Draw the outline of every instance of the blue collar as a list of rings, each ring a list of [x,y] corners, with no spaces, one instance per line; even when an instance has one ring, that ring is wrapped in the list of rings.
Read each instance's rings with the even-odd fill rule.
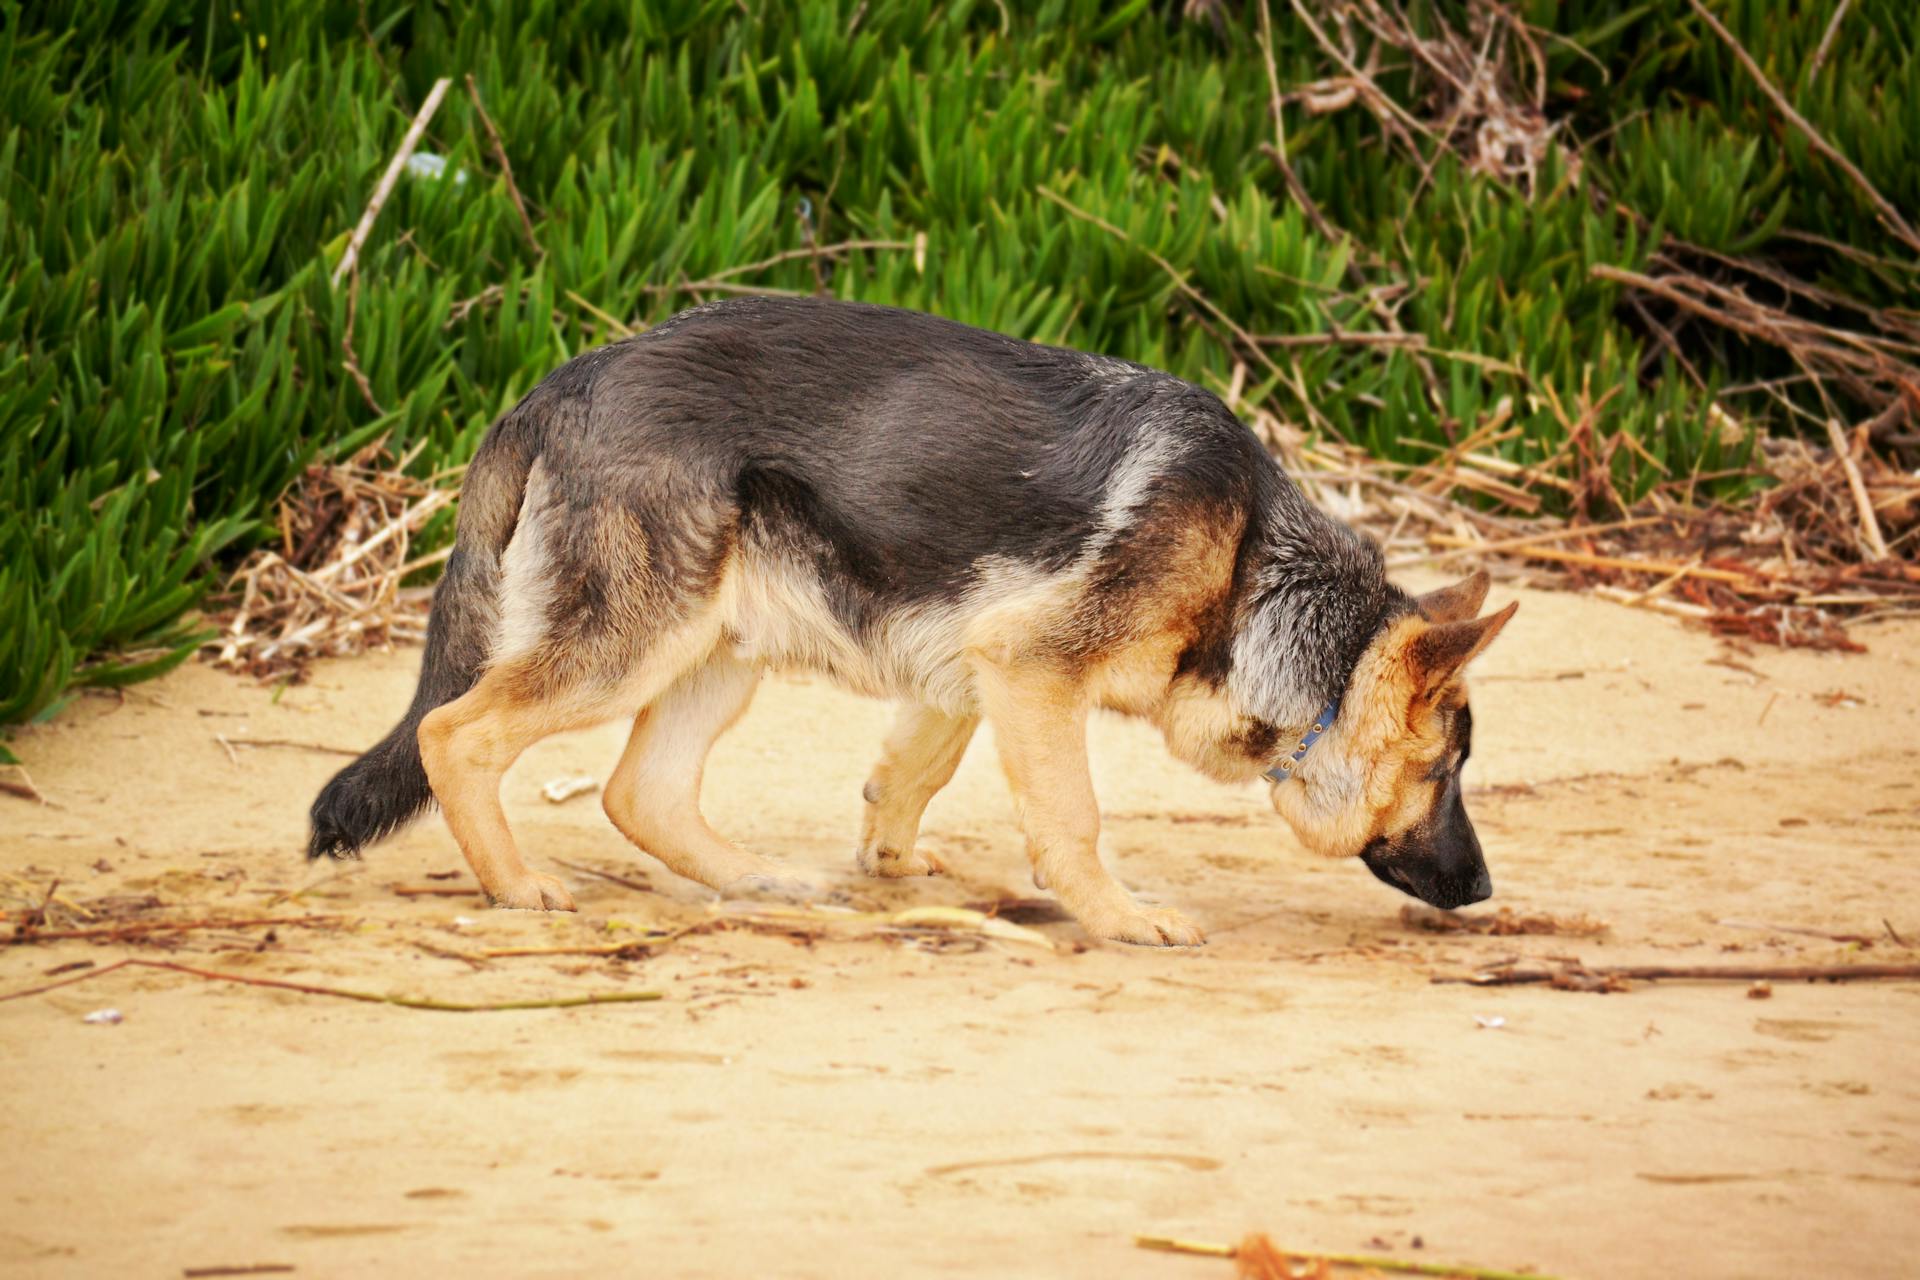
[[[1311,748],[1334,724],[1340,709],[1341,699],[1337,696],[1321,711],[1299,742],[1296,751],[1264,772],[1263,776],[1276,783],[1282,783],[1293,777],[1299,763]]]

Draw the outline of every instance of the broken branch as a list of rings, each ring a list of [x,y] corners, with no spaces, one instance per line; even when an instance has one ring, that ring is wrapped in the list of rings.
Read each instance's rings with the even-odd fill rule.
[[[346,250],[331,276],[331,282],[335,287],[356,266],[361,250],[394,186],[451,84],[451,78],[442,77],[436,80],[377,185],[351,236]]]

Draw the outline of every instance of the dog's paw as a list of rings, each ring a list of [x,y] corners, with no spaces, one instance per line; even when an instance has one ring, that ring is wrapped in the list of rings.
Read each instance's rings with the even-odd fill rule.
[[[879,878],[895,878],[944,875],[947,869],[944,863],[934,855],[916,849],[904,854],[883,846],[863,846],[856,854],[858,865],[865,874]]]
[[[1085,922],[1089,932],[1100,938],[1144,946],[1202,946],[1206,941],[1204,932],[1179,912],[1170,908],[1137,905],[1131,910],[1103,920]]]
[[[576,911],[577,907],[569,889],[556,877],[542,873],[528,872],[523,878],[510,884],[497,893],[489,893],[492,907],[504,909]]]
[[[749,899],[779,901],[797,905],[819,900],[824,895],[821,887],[804,878],[769,872],[755,872],[740,876],[724,884],[718,891],[723,900]]]

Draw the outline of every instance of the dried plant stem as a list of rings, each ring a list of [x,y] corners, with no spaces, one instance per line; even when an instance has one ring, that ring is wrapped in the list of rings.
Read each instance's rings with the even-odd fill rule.
[[[0,995],[0,1002],[27,997],[99,977],[129,967],[142,967],[176,972],[211,981],[217,981],[422,1010],[453,1012],[486,1012],[581,1007],[600,1004],[646,1002],[662,999],[661,991],[619,992],[545,1000],[480,1003],[451,1002],[328,987],[205,970],[169,962],[129,958],[69,980]]]
[[[357,264],[359,255],[383,206],[451,84],[451,78],[442,77],[436,80],[377,185],[350,238],[346,250],[331,276],[331,282],[335,287]]]
[[[1653,574],[1700,578],[1751,588],[1764,582],[1764,578],[1753,572],[1739,572],[1665,561],[1645,560],[1581,553],[1535,545],[1515,546],[1516,551],[1528,558],[1544,559],[1588,567],[1614,569]],[[1473,541],[1445,534],[1432,534],[1430,541],[1446,546],[1470,548],[1476,545]]]
[[[0,793],[11,795],[47,806],[51,803],[33,782],[24,766],[16,764],[0,765],[0,775],[9,775],[0,777]]]
[[[357,317],[357,307],[360,279],[356,264],[349,281],[346,318],[341,340],[343,356],[342,367],[353,380],[370,410],[377,416],[385,416],[385,411],[378,401],[358,360],[353,340]]]
[[[1516,1272],[1445,1263],[1433,1263],[1367,1255],[1356,1255],[1282,1250],[1257,1236],[1239,1246],[1150,1235],[1135,1235],[1136,1247],[1157,1251],[1228,1258],[1238,1257],[1250,1241],[1261,1240],[1270,1250],[1305,1261],[1323,1260],[1332,1264],[1398,1273],[1450,1277],[1463,1277],[1469,1280],[1554,1280],[1537,1272]]]
[[[1277,335],[1257,335],[1257,341],[1265,347],[1288,348],[1344,345],[1363,346],[1393,346],[1424,347],[1423,339],[1418,335],[1402,332],[1346,331],[1336,328],[1330,332]]]
[[[518,215],[525,237],[537,256],[544,257],[545,252],[539,241],[513,174],[512,167],[500,135],[485,107],[473,76],[468,72],[464,78],[466,88],[486,133],[495,156],[501,167],[510,197]]]
[[[1269,104],[1275,132],[1275,142],[1270,149],[1263,147],[1281,173],[1290,194],[1322,236],[1336,243],[1341,237],[1336,235],[1319,208],[1299,180],[1289,160],[1282,98],[1273,48],[1271,15],[1268,0],[1262,0],[1259,44],[1263,55],[1270,93]]]
[[[1889,549],[1881,529],[1859,468],[1852,456],[1852,449],[1838,422],[1829,418],[1826,426],[1836,457],[1843,468],[1859,518],[1864,546],[1872,560],[1885,560],[1889,554]]]
[[[1804,135],[1812,148],[1837,166],[1870,201],[1889,228],[1911,249],[1920,252],[1920,235],[1849,159],[1823,137],[1815,127],[1797,112],[1786,98],[1772,83],[1752,56],[1710,10],[1699,0],[1687,1],[1709,27],[1729,48],[1763,93],[1784,118]]]
[[[1851,4],[1851,0],[1839,0],[1805,72],[1805,79],[1809,84],[1817,77],[1827,58],[1832,44],[1843,20]]]
[[[835,256],[854,251],[908,251],[916,248],[914,241],[854,239],[830,244],[783,251],[762,260],[725,269],[703,279],[646,287],[649,293],[666,293],[739,290],[749,287],[728,284],[739,276],[756,274],[789,261],[816,260],[824,256]],[[781,290],[781,294],[799,296],[799,291]]]
[[[1432,983],[1489,986],[1549,984],[1568,976],[1593,979],[1731,981],[1771,980],[1796,981],[1840,981],[1920,978],[1920,964],[1886,964],[1790,966],[1766,965],[1719,965],[1673,966],[1661,965],[1571,966],[1555,969],[1497,969],[1466,975],[1435,975]]]
[[[1487,542],[1479,542],[1433,534],[1430,540],[1437,542],[1444,541],[1452,545],[1453,549],[1411,559],[1449,559],[1463,555],[1502,553],[1572,539],[1622,531],[1660,523],[1670,518],[1664,515],[1652,515],[1625,519],[1597,525],[1576,525],[1556,530]]]
[[[357,758],[364,753],[353,749],[295,740],[272,738],[268,739],[222,738],[223,743],[232,747],[246,747],[263,748],[270,747],[294,749],[352,758]]]
[[[1844,943],[1871,944],[1879,939],[1867,935],[1840,933],[1801,926],[1735,919],[1719,919],[1714,922],[1717,926],[1769,932],[1784,933],[1814,937]]]
[[[649,953],[663,939],[659,938],[642,938],[623,943],[588,946],[535,947],[492,949],[481,951],[474,958],[484,960],[503,958],[566,956],[630,956],[639,957]]]
[[[1136,1246],[1148,1250],[1192,1255],[1231,1258],[1238,1252],[1235,1246],[1222,1243],[1188,1240],[1179,1238],[1142,1234],[1137,1234],[1134,1239]]]
[[[597,878],[641,892],[651,893],[653,889],[649,883],[598,870],[584,865],[554,858],[552,862],[582,874]]]
[[[58,930],[16,929],[10,936],[0,939],[0,947],[60,940],[91,939],[117,940],[157,933],[181,933],[212,929],[234,929],[279,926],[319,927],[336,923],[340,916],[301,916],[297,917],[270,917],[229,920],[210,919],[180,922],[135,922],[81,929]]]

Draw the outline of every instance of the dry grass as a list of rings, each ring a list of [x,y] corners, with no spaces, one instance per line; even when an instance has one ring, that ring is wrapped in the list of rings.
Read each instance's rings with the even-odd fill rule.
[[[415,558],[412,543],[434,516],[453,506],[458,489],[436,486],[406,475],[404,458],[382,466],[377,444],[343,464],[311,466],[281,501],[279,543],[257,550],[229,580],[225,594],[214,601],[208,617],[221,629],[203,652],[214,665],[262,678],[303,677],[312,659],[355,654],[401,641],[423,641],[430,588],[404,588],[406,578],[447,558],[449,547]]]

